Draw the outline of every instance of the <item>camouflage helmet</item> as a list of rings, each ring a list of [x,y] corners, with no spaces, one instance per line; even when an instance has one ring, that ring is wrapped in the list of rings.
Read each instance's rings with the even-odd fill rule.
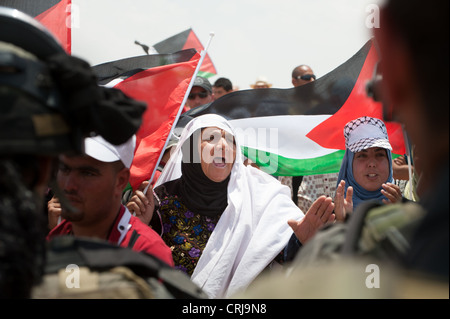
[[[35,154],[49,154],[63,152],[74,148],[70,127],[61,114],[60,95],[47,66],[43,61],[47,56],[64,51],[55,39],[38,21],[14,9],[0,7],[0,146],[0,154],[30,153]]]
[[[39,22],[30,16],[17,10],[0,6],[0,155],[29,154],[54,155],[69,151],[82,152],[85,137],[100,134],[108,141],[116,145],[124,143],[139,129],[142,119],[142,115],[146,108],[146,104],[131,99],[118,90],[99,86],[96,77],[89,64],[83,60],[67,54],[53,35]]]

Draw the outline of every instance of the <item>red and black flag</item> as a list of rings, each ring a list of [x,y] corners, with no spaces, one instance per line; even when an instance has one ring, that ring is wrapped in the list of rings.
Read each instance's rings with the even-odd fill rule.
[[[370,39],[355,55],[332,71],[317,80],[296,88],[286,89],[269,88],[265,89],[236,91],[223,96],[210,104],[189,110],[182,115],[194,117],[206,113],[216,113],[227,117],[242,136],[240,138],[244,154],[270,174],[285,176],[300,176],[338,172],[345,149],[343,130],[346,123],[361,116],[368,116],[383,119],[382,104],[375,101],[366,94],[366,84],[372,78],[374,69],[378,59],[373,43]],[[386,122],[390,142],[393,148],[393,154],[401,155],[405,153],[403,134],[400,124],[392,122]]]
[[[69,55],[71,52],[71,10],[72,0],[0,0],[0,6],[8,7],[16,9],[33,17],[41,23],[59,40],[61,45]]]
[[[200,53],[204,48],[194,31],[191,28],[155,44],[153,47],[157,52],[161,54],[166,53],[171,53],[191,48],[195,49]],[[217,74],[215,67],[211,59],[207,53],[199,70],[198,75],[208,78]]]
[[[177,117],[185,95],[200,59],[200,55],[193,48],[170,54],[146,55],[123,59],[102,64],[93,67],[101,85],[117,88],[134,99],[146,102],[147,108],[143,116],[142,126],[136,134],[137,139],[134,159],[131,168],[130,184],[133,189],[137,188],[142,182],[151,178],[157,166],[160,154],[163,149],[172,127]]]

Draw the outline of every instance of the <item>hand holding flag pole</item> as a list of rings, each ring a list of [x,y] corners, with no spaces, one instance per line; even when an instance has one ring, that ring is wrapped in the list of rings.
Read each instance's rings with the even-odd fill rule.
[[[166,148],[170,138],[172,134],[178,120],[184,107],[196,77],[204,59],[207,53],[207,51],[214,36],[214,32],[210,32],[209,36],[210,36],[207,44],[204,50],[201,51],[200,55],[200,59],[195,70],[185,94],[182,102],[178,111],[177,115],[173,124],[166,140],[164,146],[161,151],[158,159],[156,163],[155,167],[149,180],[148,179],[149,183],[142,193],[146,194],[150,185],[153,180],[154,176],[164,153],[165,148]]]

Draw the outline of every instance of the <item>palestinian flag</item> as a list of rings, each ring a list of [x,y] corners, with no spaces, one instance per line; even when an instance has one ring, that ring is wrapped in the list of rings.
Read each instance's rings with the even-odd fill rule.
[[[0,0],[0,6],[2,6],[14,8],[33,17],[41,23],[59,40],[61,45],[69,55],[71,52],[71,10],[72,0]]]
[[[192,48],[171,54],[151,55],[138,56],[102,64],[92,67],[98,77],[100,85],[116,88],[133,98],[147,103],[147,109],[143,116],[143,124],[136,134],[137,138],[134,158],[131,168],[130,185],[135,190],[142,182],[151,178],[158,164],[160,154],[164,147],[169,134],[179,112],[183,100],[194,72],[200,59],[200,55]]]
[[[155,44],[153,47],[157,52],[161,54],[166,53],[172,53],[177,51],[194,48],[199,52],[205,49],[192,29],[191,28],[184,31],[162,41]],[[213,64],[211,59],[207,53],[199,70],[198,75],[208,78],[218,74]]]
[[[382,119],[382,104],[368,97],[365,90],[367,81],[372,78],[374,68],[378,58],[371,39],[353,56],[347,61],[321,78],[302,86],[290,89],[261,89],[232,92],[207,105],[192,109],[182,115],[194,117],[206,113],[218,113],[230,119],[231,123],[236,129],[244,155],[259,165],[264,171],[277,176],[299,176],[321,174],[338,172],[345,150],[345,142],[343,134],[344,127],[347,122],[362,116],[369,116]],[[392,122],[385,122],[393,150],[393,156],[405,154],[403,134],[400,124]]]

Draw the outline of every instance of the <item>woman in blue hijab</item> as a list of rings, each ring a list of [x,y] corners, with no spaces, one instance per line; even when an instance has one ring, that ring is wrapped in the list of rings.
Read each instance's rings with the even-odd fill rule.
[[[351,213],[361,202],[369,200],[378,200],[384,203],[393,203],[402,199],[402,194],[400,189],[397,185],[393,184],[393,173],[391,152],[392,148],[389,142],[387,131],[384,122],[378,119],[366,116],[347,122],[344,128],[344,133],[346,150],[339,173],[335,199],[335,212],[337,220],[344,220],[347,213]]]

